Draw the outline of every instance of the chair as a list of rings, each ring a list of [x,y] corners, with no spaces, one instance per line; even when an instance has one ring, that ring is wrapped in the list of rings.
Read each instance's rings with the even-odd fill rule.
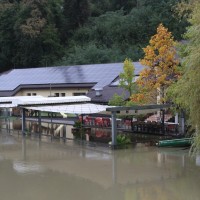
[[[95,120],[95,125],[98,126],[103,126],[103,121],[101,117],[96,117]]]
[[[109,118],[102,118],[103,124],[103,126],[108,127],[111,125],[111,122]]]

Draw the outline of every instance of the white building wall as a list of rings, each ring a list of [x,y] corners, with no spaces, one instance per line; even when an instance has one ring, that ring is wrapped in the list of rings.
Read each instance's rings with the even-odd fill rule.
[[[25,96],[32,95],[30,96],[36,95],[40,95],[46,97],[51,96],[49,95],[54,96],[56,96],[56,94],[59,94],[59,96],[65,95],[66,96],[74,96],[75,94],[79,95],[77,94],[87,94],[87,93],[89,90],[89,88],[74,88],[70,89],[62,88],[59,89],[51,88],[51,90],[49,89],[23,89],[18,92],[15,96]]]

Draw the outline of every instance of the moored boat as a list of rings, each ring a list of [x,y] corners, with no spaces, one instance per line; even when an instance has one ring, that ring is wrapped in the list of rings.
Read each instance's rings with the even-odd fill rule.
[[[176,139],[164,140],[158,141],[159,142],[155,144],[159,147],[185,147],[190,146],[192,142],[192,138],[179,138],[181,139]]]

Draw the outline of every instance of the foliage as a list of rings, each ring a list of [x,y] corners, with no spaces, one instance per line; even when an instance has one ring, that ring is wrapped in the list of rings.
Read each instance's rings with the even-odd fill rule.
[[[76,121],[73,126],[73,127],[77,128],[81,128],[82,126],[82,125],[81,121]]]
[[[124,95],[122,95],[114,94],[112,98],[109,100],[108,105],[113,106],[124,106],[125,104]]]
[[[135,93],[137,94],[133,94],[130,98],[131,102],[136,103],[134,104],[139,104],[140,105],[145,104],[146,100],[146,98],[144,97],[146,97],[144,93]]]
[[[111,2],[108,0],[104,0],[98,1],[94,0],[90,0],[90,4],[91,14],[92,17],[97,17],[103,14],[104,14],[111,9]]]
[[[119,86],[123,88],[128,91],[130,96],[133,94],[136,88],[135,89],[135,84],[134,80],[135,76],[135,68],[133,62],[129,59],[125,59],[123,67],[123,71],[124,72],[120,73],[119,77],[120,79]]]
[[[121,145],[126,144],[130,144],[131,142],[131,140],[129,136],[124,134],[118,134],[116,139],[117,143],[117,144]]]
[[[37,37],[45,26],[47,22],[45,18],[45,11],[43,8],[47,6],[47,2],[46,0],[42,0],[39,2],[35,0],[29,1],[31,0],[24,0],[21,5],[24,8],[20,9],[22,10],[23,16],[25,16],[25,17],[24,21],[23,19],[20,20],[24,23],[20,24],[20,29],[24,35],[27,35],[31,37],[32,38]]]
[[[175,9],[177,14],[180,16],[178,17],[183,17],[190,18],[192,15],[192,11],[195,7],[196,5],[196,1],[198,4],[198,0],[183,0],[181,1],[177,4]]]
[[[119,76],[120,80],[119,83],[119,87],[123,88],[129,92],[129,96],[131,97],[133,93],[137,92],[136,91],[135,80],[135,72],[134,74],[135,68],[132,61],[131,60],[126,58],[124,62],[123,71]],[[132,106],[136,104],[132,101],[125,101],[124,96],[124,94],[120,95],[114,94],[114,95],[110,101],[109,100],[109,105],[118,106]]]
[[[84,135],[86,134],[85,129],[86,128],[82,127],[82,124],[80,120],[79,120],[75,122],[73,126],[75,128],[72,128],[72,132],[75,138],[78,139],[85,139],[86,136]]]
[[[58,32],[59,22],[58,18],[59,17],[58,11],[61,12],[60,7],[60,0],[48,0],[48,4],[46,0],[39,1],[33,0],[24,0],[22,1],[13,1],[8,7],[4,8],[0,14],[0,49],[1,65],[9,67],[31,67],[44,65],[49,66],[53,65],[56,60],[62,55],[63,51],[63,47],[60,40],[60,36]]]
[[[130,106],[138,105],[138,104],[130,100],[125,102],[125,106],[132,107]]]
[[[92,0],[40,0],[17,0],[13,1],[3,0],[0,3],[0,63],[1,71],[8,70],[12,68],[22,68],[42,66],[82,64],[120,62],[128,57],[137,62],[143,55],[142,47],[146,46],[150,37],[159,23],[163,22],[172,32],[176,39],[180,39],[185,30],[187,24],[184,18],[177,18],[173,11],[173,7],[179,0],[160,1],[156,0],[129,0],[125,1],[117,0],[104,0],[100,1]]]
[[[141,64],[148,66],[140,74],[140,75],[136,82],[137,82],[141,94],[135,97],[132,97],[132,99],[136,98],[140,101],[142,101],[145,94],[153,92],[154,90],[158,90],[160,98],[160,102],[164,103],[166,99],[165,98],[165,89],[174,82],[178,79],[180,72],[179,74],[178,66],[179,62],[177,58],[176,59],[176,54],[175,43],[173,38],[171,32],[161,24],[157,27],[157,33],[153,36],[151,38],[148,46],[143,49],[145,54],[144,58],[140,60]]]
[[[88,0],[64,0],[63,7],[63,13],[65,20],[64,25],[65,23],[65,31],[69,33],[82,26],[87,21],[89,16],[90,16],[90,9]]]
[[[172,6],[176,4],[178,0],[172,0],[168,2],[162,1],[152,0],[150,5],[148,1],[144,0],[143,1],[121,1],[120,6],[118,7],[114,6],[114,0],[110,3],[107,1],[103,1],[104,8],[107,12],[100,11],[101,15],[95,14],[95,17],[89,17],[87,22],[81,27],[74,32],[72,37],[69,42],[69,47],[66,52],[65,59],[61,64],[69,63],[84,64],[92,63],[93,59],[93,54],[88,53],[86,57],[83,51],[92,45],[96,47],[94,52],[105,50],[106,60],[105,62],[120,62],[128,57],[134,61],[138,61],[143,55],[142,47],[146,46],[150,38],[155,32],[155,30],[159,23],[164,22],[174,34],[175,38],[180,39],[182,33],[184,33],[186,24],[185,19],[176,18],[176,17],[172,10]],[[131,2],[132,5],[128,8],[124,6],[127,2]],[[103,62],[98,56],[96,63]],[[93,10],[96,2],[92,1]],[[82,59],[79,59],[82,51],[83,53]],[[99,5],[97,1],[95,5]],[[98,8],[102,8],[100,5]],[[120,10],[114,10],[120,8]]]
[[[83,46],[74,46],[70,49],[68,51],[66,54],[59,63],[61,65],[70,65],[74,64],[74,65],[78,64],[103,63],[108,63],[110,60],[111,58],[114,62],[117,60],[116,56],[118,54],[120,59],[120,53],[116,48],[115,50],[109,49],[104,46],[97,47],[95,44],[90,44]]]
[[[193,139],[192,144],[190,150],[190,155],[193,155],[191,156],[198,154],[199,154],[200,150],[200,134],[199,133],[196,135],[195,136]]]
[[[16,16],[19,9],[19,8],[17,5],[9,4],[9,6],[3,6],[0,11],[0,67],[1,67],[0,71],[4,71],[7,70],[6,66],[12,66],[13,64],[13,58],[16,52],[16,44],[17,40],[13,28],[17,19],[17,17]]]
[[[199,47],[200,41],[200,34],[199,36],[200,28],[200,15],[199,8],[200,10],[200,5],[199,1],[195,1],[195,3],[192,8],[191,13],[189,20],[191,24],[186,33],[185,36],[188,41],[185,47],[185,51],[183,59],[183,75],[179,81],[171,87],[169,93],[175,103],[186,110],[189,115],[190,123],[196,131],[196,135],[195,142],[193,148],[199,151],[200,147],[199,143],[200,117],[200,77],[200,45]]]

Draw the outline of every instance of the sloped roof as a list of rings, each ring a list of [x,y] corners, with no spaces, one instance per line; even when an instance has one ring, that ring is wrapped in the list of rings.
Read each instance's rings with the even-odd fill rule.
[[[30,105],[28,106],[37,105],[53,105],[66,103],[65,104],[71,103],[86,102],[91,101],[91,100],[89,97],[85,96],[75,96],[57,97],[51,97],[33,96],[17,96],[15,97],[0,97],[0,106],[5,104],[9,105],[5,107],[9,107],[25,106]]]
[[[112,86],[108,85],[109,86],[105,86],[101,92],[101,95],[100,96],[96,96],[96,91],[94,90],[90,90],[87,95],[87,96],[91,98],[91,102],[103,104],[107,104],[109,101],[110,100],[111,100],[114,95],[114,94],[121,95],[119,96],[124,95],[124,98],[125,100],[129,98],[129,92],[120,87],[116,86]]]
[[[98,88],[102,88],[107,85],[111,83],[123,70],[123,63],[113,63],[109,64],[96,64],[86,65],[68,66],[46,67],[36,68],[18,69],[14,69],[0,74],[0,97],[2,92],[9,91],[13,91],[20,87],[25,87],[33,85],[37,88],[37,86],[48,84],[57,85],[65,84],[65,86],[69,85],[84,84],[89,84],[93,86],[93,89]],[[140,71],[144,68],[139,62],[134,62],[135,68],[135,74],[138,75]]]

